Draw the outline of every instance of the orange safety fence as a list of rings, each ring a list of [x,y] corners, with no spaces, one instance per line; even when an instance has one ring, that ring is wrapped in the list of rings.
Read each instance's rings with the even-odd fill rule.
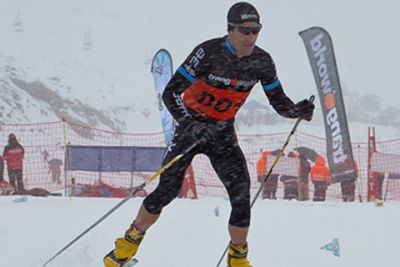
[[[96,129],[63,120],[54,122],[23,124],[0,124],[0,141],[6,146],[9,133],[14,133],[25,149],[23,176],[26,189],[42,188],[52,192],[59,191],[68,194],[72,192],[73,187],[81,186],[81,188],[98,185],[99,181],[116,188],[128,188],[140,184],[153,173],[95,172],[71,171],[65,174],[64,169],[66,148],[68,144],[76,145],[107,146],[165,146],[163,132],[140,134],[115,132]],[[258,134],[254,135],[244,134],[238,135],[239,142],[247,159],[249,171],[251,176],[251,191],[254,196],[260,185],[257,179],[257,162],[261,156],[261,151],[271,151],[281,148],[288,133],[274,133],[272,134]],[[226,192],[206,156],[202,155],[197,155],[192,163],[197,194],[199,197],[208,196],[225,196]],[[356,183],[356,196],[367,199],[368,143],[364,143],[352,143],[354,157],[358,164],[359,172],[359,177]],[[384,153],[394,155],[394,157],[384,156],[374,158],[371,168],[378,171],[385,171],[384,166],[389,166],[399,168],[397,164],[392,164],[386,161],[400,158],[400,139],[382,142],[376,142],[377,153]],[[298,131],[287,148],[286,153],[300,147],[307,147],[326,158],[326,143],[325,139]],[[386,179],[382,189],[389,199],[400,200],[400,180],[392,175],[392,179]],[[328,186],[327,199],[341,199],[340,183]],[[299,168],[288,161],[282,161],[279,169],[283,172],[286,167],[288,173]],[[279,180],[278,185],[277,199],[281,199],[283,194],[283,184]],[[157,184],[157,180],[145,188],[145,194],[151,192]],[[314,188],[310,180],[309,184],[310,198],[312,198]],[[7,171],[4,171],[4,179],[7,180]],[[386,178],[390,178],[387,173]]]

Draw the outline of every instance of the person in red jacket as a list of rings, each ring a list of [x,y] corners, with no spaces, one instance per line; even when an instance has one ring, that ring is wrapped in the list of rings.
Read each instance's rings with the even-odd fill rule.
[[[331,184],[330,176],[330,172],[328,168],[325,163],[325,159],[321,156],[317,156],[314,166],[311,168],[310,175],[315,188],[313,201],[325,201],[326,195],[327,186]]]
[[[8,175],[10,183],[15,189],[15,194],[23,194],[25,190],[24,191],[23,176],[23,161],[25,152],[23,147],[17,140],[16,135],[12,133],[9,135],[8,144],[4,147],[3,157],[7,164]]]

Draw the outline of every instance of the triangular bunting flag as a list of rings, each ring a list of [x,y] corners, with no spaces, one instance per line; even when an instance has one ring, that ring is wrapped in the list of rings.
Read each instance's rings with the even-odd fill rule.
[[[22,196],[12,200],[14,203],[20,203],[27,202],[28,198],[26,195],[24,196]]]
[[[321,248],[321,249],[326,250],[332,252],[334,256],[340,257],[340,251],[339,240],[336,238],[329,243],[322,247]]]

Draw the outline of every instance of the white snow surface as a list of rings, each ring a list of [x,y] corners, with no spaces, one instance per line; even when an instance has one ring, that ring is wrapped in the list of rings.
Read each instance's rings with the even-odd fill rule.
[[[259,200],[255,205],[252,212],[252,222],[249,237],[249,258],[255,267],[290,267],[294,266],[309,267],[374,267],[378,266],[393,267],[397,266],[400,259],[398,252],[398,228],[400,224],[400,202],[386,202],[383,208],[376,207],[372,202],[354,203],[331,202],[319,203],[276,200]],[[43,198],[28,197],[27,202],[19,203],[12,202],[19,196],[0,197],[0,249],[2,257],[1,266],[30,267],[40,266],[113,207],[121,199],[59,198],[55,197]],[[228,200],[221,198],[204,198],[200,200],[177,199],[165,208],[159,221],[149,229],[137,255],[139,262],[138,267],[206,267],[215,266],[228,242],[227,225],[230,209]],[[115,238],[122,236],[134,217],[142,199],[136,198],[129,201],[104,221],[47,265],[57,267],[95,267],[102,266],[102,257],[112,249]],[[336,257],[331,252],[319,249],[335,238],[339,239],[341,257]],[[219,208],[219,217],[215,216],[215,208]]]

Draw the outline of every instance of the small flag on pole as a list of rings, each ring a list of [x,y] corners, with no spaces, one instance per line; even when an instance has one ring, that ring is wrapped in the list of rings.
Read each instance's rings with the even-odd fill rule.
[[[336,238],[329,243],[322,247],[321,248],[322,250],[326,250],[332,252],[334,256],[340,257],[340,251],[339,240]]]

